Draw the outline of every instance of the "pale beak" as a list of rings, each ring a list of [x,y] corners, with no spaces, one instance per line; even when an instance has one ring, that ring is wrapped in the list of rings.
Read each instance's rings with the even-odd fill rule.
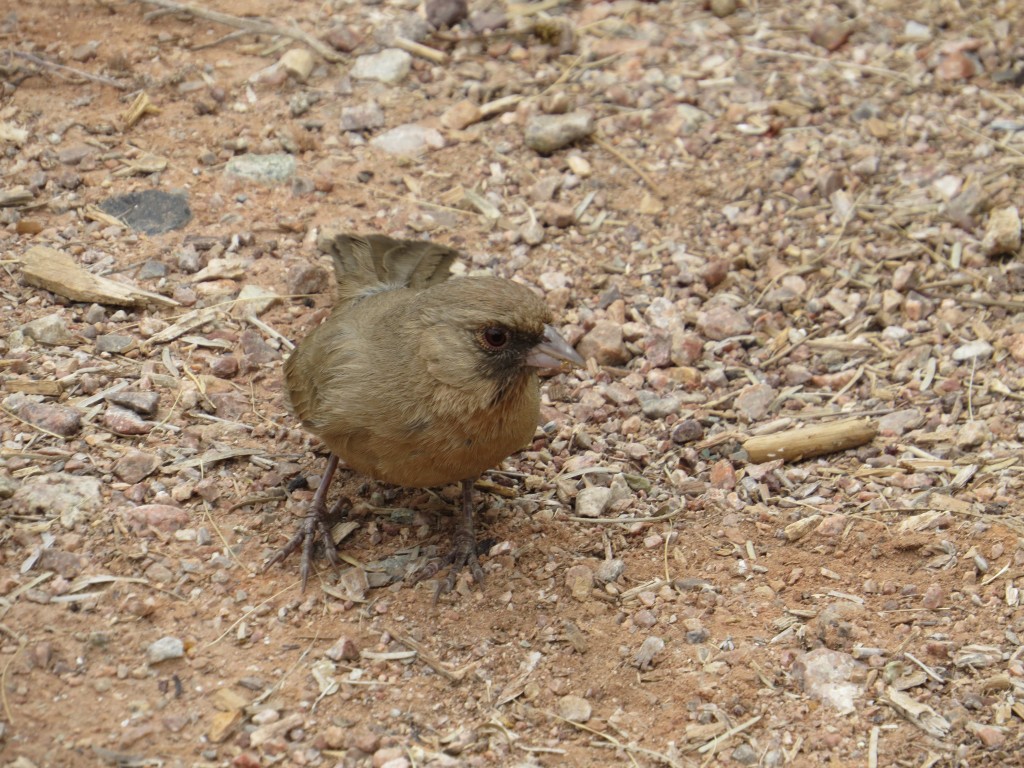
[[[561,335],[552,325],[545,325],[544,337],[542,341],[531,349],[526,358],[526,366],[539,369],[557,369],[575,366],[585,366],[585,361]]]

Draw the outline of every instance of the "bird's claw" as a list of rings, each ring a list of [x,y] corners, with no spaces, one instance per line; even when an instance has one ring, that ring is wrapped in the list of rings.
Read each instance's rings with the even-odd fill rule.
[[[435,590],[433,601],[435,605],[441,595],[451,592],[454,588],[458,575],[463,569],[468,567],[475,581],[479,584],[484,581],[485,575],[477,556],[475,539],[470,536],[457,535],[452,548],[444,557],[433,560],[425,565],[414,574],[412,578],[413,584],[433,577],[445,567],[450,566],[448,574],[444,581],[439,583]]]
[[[301,548],[300,573],[302,591],[304,591],[311,571],[315,543],[318,532],[324,544],[328,559],[333,567],[338,567],[340,562],[335,549],[331,532],[326,520],[326,517],[334,517],[341,509],[344,503],[344,498],[332,510],[329,516],[325,516],[325,509],[323,505],[312,504],[298,530],[283,547],[278,550],[264,563],[263,573],[274,565],[282,562],[295,551]]]

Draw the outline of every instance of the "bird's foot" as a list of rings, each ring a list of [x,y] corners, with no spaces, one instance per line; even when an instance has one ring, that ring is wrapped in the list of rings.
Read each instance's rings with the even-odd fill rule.
[[[347,498],[339,500],[328,515],[324,503],[314,500],[299,528],[290,540],[266,561],[263,568],[264,572],[274,565],[283,561],[290,555],[301,547],[300,574],[303,592],[311,572],[314,547],[317,533],[319,533],[331,565],[337,568],[340,564],[327,520],[340,515],[348,504]]]
[[[453,590],[459,574],[463,568],[468,568],[478,585],[484,581],[484,573],[477,557],[475,538],[460,531],[456,535],[452,548],[444,557],[433,560],[425,565],[413,575],[412,582],[416,583],[433,577],[445,567],[449,565],[449,571],[445,580],[437,585],[433,599],[436,604],[441,595],[449,593]]]

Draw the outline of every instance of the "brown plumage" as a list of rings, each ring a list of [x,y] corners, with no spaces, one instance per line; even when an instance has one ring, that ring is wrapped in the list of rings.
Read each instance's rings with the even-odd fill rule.
[[[322,531],[326,492],[339,457],[352,469],[377,480],[409,487],[430,487],[460,481],[463,485],[463,514],[457,526],[453,551],[439,564],[432,564],[420,578],[450,563],[451,570],[441,592],[452,588],[458,570],[467,564],[479,580],[483,575],[476,560],[471,492],[474,479],[529,442],[538,424],[539,384],[536,370],[584,362],[551,325],[551,314],[543,300],[524,285],[493,277],[446,278],[457,252],[440,245],[378,236],[339,235],[320,239],[321,248],[333,256],[338,286],[337,302],[329,318],[304,339],[285,363],[286,388],[295,414],[331,451],[328,467],[302,530],[267,564],[276,563],[303,544],[302,578],[305,584],[315,531]],[[335,561],[333,546],[327,546],[328,555]]]

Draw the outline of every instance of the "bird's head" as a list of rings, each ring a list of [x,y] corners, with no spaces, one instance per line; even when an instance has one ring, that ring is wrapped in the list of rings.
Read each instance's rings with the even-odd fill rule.
[[[538,369],[554,369],[585,364],[583,360],[551,324],[551,312],[541,297],[525,286],[503,279],[484,277],[469,277],[450,280],[421,294],[428,302],[424,316],[428,329],[423,350],[430,370],[438,380],[462,390],[485,393],[493,404],[499,401],[519,383],[534,375]]]

